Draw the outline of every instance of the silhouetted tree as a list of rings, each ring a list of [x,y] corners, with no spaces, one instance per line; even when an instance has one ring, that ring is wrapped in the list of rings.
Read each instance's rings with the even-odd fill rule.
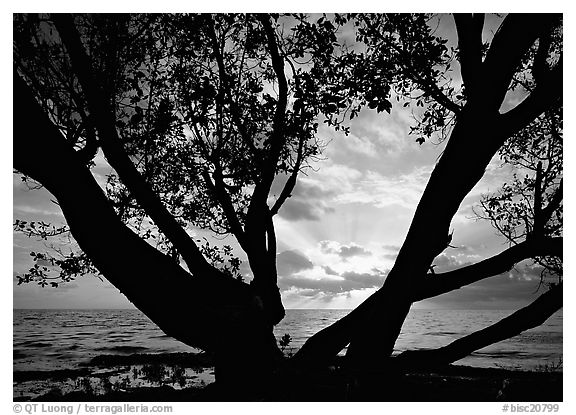
[[[339,129],[338,111],[352,104],[347,93],[339,90],[329,69],[338,30],[328,19],[309,22],[305,15],[291,16],[284,31],[274,15],[54,15],[15,15],[14,82],[15,124],[21,127],[15,132],[14,167],[27,178],[35,179],[54,195],[82,252],[61,259],[44,252],[33,253],[36,264],[19,282],[59,283],[96,268],[130,300],[168,334],[184,343],[216,352],[219,379],[248,370],[256,376],[281,356],[272,333],[273,326],[285,316],[276,279],[276,241],[273,218],[291,194],[299,174],[320,152],[322,144],[315,138],[318,114]],[[196,227],[234,236],[248,258],[253,278],[249,285],[240,281],[239,262],[229,246],[217,247],[191,236],[187,230]],[[69,228],[17,220],[14,229],[44,238],[65,233]],[[100,150],[112,169],[103,192],[88,170]],[[283,185],[278,195],[269,194],[276,176]],[[60,266],[60,274],[53,276],[45,263]]]
[[[348,131],[344,117],[354,118],[363,107],[390,112],[392,97],[415,107],[418,118],[412,132],[420,144],[433,137],[448,141],[424,191],[400,253],[382,288],[344,318],[310,338],[293,359],[298,364],[324,364],[349,344],[347,360],[352,366],[386,365],[411,304],[504,272],[518,262],[532,257],[559,276],[562,247],[561,179],[562,49],[561,17],[556,15],[507,15],[489,43],[483,37],[483,15],[456,15],[457,49],[433,34],[433,18],[422,15],[338,15],[313,21],[302,15],[286,17],[261,15],[103,16],[15,16],[14,79],[14,166],[19,172],[45,186],[56,198],[82,254],[58,261],[41,252],[36,258],[63,266],[62,281],[94,267],[172,338],[217,353],[217,378],[226,383],[250,372],[255,380],[275,367],[281,356],[271,329],[284,315],[276,279],[276,243],[273,219],[296,185],[297,175],[322,149],[315,137],[319,115],[337,129]],[[514,245],[497,256],[466,267],[431,277],[428,273],[434,260],[450,243],[449,226],[460,205],[499,151],[503,162],[533,171],[526,179],[519,176],[496,195],[484,197],[483,212]],[[559,286],[506,320],[428,356],[439,362],[451,362],[478,348],[538,324],[562,305]],[[190,237],[188,225],[233,235],[246,254],[254,277],[249,286],[237,279],[239,264],[229,248],[217,248]],[[104,192],[89,170],[92,161],[100,149],[113,170]],[[61,234],[69,229],[19,221],[14,227],[41,238]],[[358,48],[337,48],[336,30],[346,24],[354,26]],[[21,280],[49,281],[39,265]],[[513,109],[503,107],[507,94],[517,93],[524,99]],[[277,176],[284,177],[285,187],[274,199],[269,196]],[[398,361],[421,361],[422,354],[411,354]],[[462,83],[447,72],[460,70]]]
[[[417,208],[408,233],[393,267],[381,288],[347,316],[311,337],[295,357],[303,362],[321,362],[332,357],[348,344],[347,360],[352,366],[386,365],[411,303],[456,289],[473,282],[505,272],[516,263],[529,258],[548,258],[546,264],[557,263],[562,254],[561,181],[562,40],[561,17],[557,15],[530,15],[510,14],[503,19],[490,43],[483,38],[484,15],[454,15],[459,44],[452,55],[444,40],[433,36],[427,17],[408,15],[354,15],[358,38],[367,46],[366,59],[374,64],[366,74],[372,78],[386,74],[397,76],[397,95],[413,100],[424,109],[413,130],[420,143],[433,136],[449,140],[433,171]],[[464,268],[431,277],[428,272],[435,258],[446,249],[450,242],[449,225],[462,201],[482,177],[490,161],[500,151],[503,162],[522,165],[522,159],[535,175],[523,182],[504,187],[501,195],[507,201],[503,204],[489,203],[499,197],[486,197],[483,202],[486,214],[515,245],[494,257]],[[532,306],[489,330],[489,335],[474,336],[442,351],[441,363],[454,361],[477,349],[541,323],[562,305],[562,295],[547,293]],[[512,108],[505,108],[505,97],[521,87],[521,103]],[[462,78],[461,88],[456,87],[445,74],[459,67]],[[519,208],[512,199],[525,199],[530,193],[533,203],[522,201]],[[431,360],[440,354],[426,353]],[[517,234],[521,221],[522,235]],[[439,51],[430,57],[432,50]]]

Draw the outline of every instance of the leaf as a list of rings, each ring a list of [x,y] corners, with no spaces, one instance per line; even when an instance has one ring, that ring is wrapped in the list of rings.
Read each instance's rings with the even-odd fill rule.
[[[132,123],[130,124],[136,125],[140,123],[143,119],[143,115],[142,112],[136,112],[131,118],[130,122]],[[138,108],[140,107],[135,107]]]

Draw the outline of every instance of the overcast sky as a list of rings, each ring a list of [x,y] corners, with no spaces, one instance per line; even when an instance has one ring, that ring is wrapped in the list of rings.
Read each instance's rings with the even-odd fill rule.
[[[353,308],[381,286],[404,238],[419,199],[435,163],[442,151],[444,145],[427,142],[420,147],[408,133],[412,121],[410,109],[395,105],[391,115],[365,110],[351,124],[351,135],[345,136],[322,126],[318,136],[328,144],[323,157],[307,175],[301,175],[293,195],[286,203],[275,220],[278,243],[278,262],[279,283],[286,308]],[[511,174],[494,158],[482,180],[464,201],[451,226],[454,231],[452,246],[435,260],[437,272],[453,269],[484,259],[504,250],[507,246],[488,223],[475,220],[472,210],[482,193],[497,189]],[[452,293],[416,304],[419,308],[517,308],[529,302],[537,296],[539,269],[522,264],[510,273],[488,279]],[[111,284],[91,276],[86,276],[57,288],[42,288],[34,284],[17,285],[14,277],[14,308],[123,308],[132,306]],[[57,224],[65,222],[58,207],[44,190],[29,191],[15,174],[13,184],[13,219],[40,220]],[[14,234],[13,249],[13,275],[25,271],[31,264],[30,251],[43,245],[20,234]],[[94,171],[101,182],[109,169],[100,156]],[[278,180],[272,192],[278,194],[282,182]],[[230,237],[225,243],[237,246]],[[439,29],[450,31],[447,25]]]

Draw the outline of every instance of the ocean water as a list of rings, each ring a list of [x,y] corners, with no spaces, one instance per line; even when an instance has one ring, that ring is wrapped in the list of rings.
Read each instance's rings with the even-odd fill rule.
[[[73,369],[99,355],[112,354],[191,352],[196,350],[167,336],[138,310],[14,310],[13,327],[13,367],[14,371],[37,370]],[[555,365],[562,360],[562,310],[554,315],[542,326],[525,332],[518,336],[489,346],[456,363],[480,367],[501,367],[515,369],[534,369],[542,365]],[[434,348],[443,346],[458,338],[494,323],[513,312],[512,310],[411,310],[395,348],[395,353],[410,349]],[[287,310],[286,318],[274,329],[277,338],[288,333],[292,339],[287,351],[294,352],[313,334],[344,316],[349,310]]]

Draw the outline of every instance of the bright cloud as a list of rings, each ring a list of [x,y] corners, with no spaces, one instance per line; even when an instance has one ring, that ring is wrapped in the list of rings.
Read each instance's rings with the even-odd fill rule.
[[[321,251],[325,253],[331,253],[336,254],[345,260],[350,257],[359,256],[369,256],[373,254],[370,251],[356,244],[346,245],[341,245],[336,242],[332,241],[320,241],[320,247]]]

